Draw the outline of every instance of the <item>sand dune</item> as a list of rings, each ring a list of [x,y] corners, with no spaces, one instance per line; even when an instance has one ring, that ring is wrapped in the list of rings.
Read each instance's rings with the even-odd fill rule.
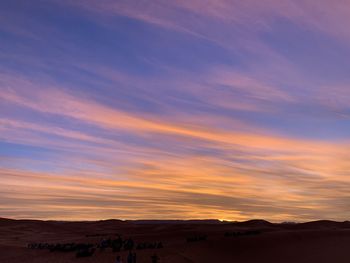
[[[0,263],[17,263],[34,262],[40,263],[99,262],[103,263],[114,262],[117,254],[122,256],[125,263],[128,251],[114,252],[109,248],[102,251],[98,248],[91,257],[76,258],[76,252],[51,252],[47,249],[30,249],[26,247],[30,243],[66,243],[77,242],[97,244],[104,238],[114,237],[118,234],[126,238],[130,237],[137,243],[161,241],[165,248],[134,250],[137,254],[137,262],[144,263],[151,262],[151,256],[155,253],[161,258],[160,262],[178,263],[187,262],[238,262],[242,263],[255,262],[263,263],[268,262],[327,262],[346,263],[350,262],[350,222],[317,221],[297,224],[275,224],[262,220],[254,220],[243,222],[222,222],[214,220],[200,221],[130,221],[110,220],[91,222],[71,222],[0,219],[0,245],[1,249],[0,258]],[[204,240],[196,240],[200,236],[205,236]],[[187,242],[189,237],[194,240]]]

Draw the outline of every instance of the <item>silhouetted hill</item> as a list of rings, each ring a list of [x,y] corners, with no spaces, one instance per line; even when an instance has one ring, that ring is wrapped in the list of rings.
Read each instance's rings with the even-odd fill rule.
[[[268,221],[260,219],[256,219],[238,222],[239,221],[222,221],[214,219],[194,220],[126,220],[112,219],[93,221],[66,221],[44,220],[20,219],[16,219],[0,218],[0,226],[9,226],[13,225],[18,226],[22,225],[31,226],[35,226],[37,225],[49,227],[55,227],[64,226],[71,227],[75,225],[84,226],[92,226],[99,227],[114,226],[121,225],[119,226],[136,225],[211,225],[226,225],[244,227],[252,228],[259,227],[277,227],[297,229],[312,229],[335,228],[350,228],[350,221],[339,222],[328,220],[319,220],[301,223],[272,223]]]
[[[125,221],[128,222],[136,224],[222,224],[223,222],[219,220],[213,219],[208,219],[206,220],[129,220]]]
[[[294,228],[301,229],[323,229],[328,228],[326,229],[333,228],[350,228],[350,222],[348,221],[340,222],[328,220],[316,220],[318,221],[314,221],[296,224],[294,227]]]
[[[236,222],[232,224],[243,227],[272,227],[276,225],[276,224],[271,223],[265,220],[257,219],[252,219],[254,220],[250,220],[241,222]]]

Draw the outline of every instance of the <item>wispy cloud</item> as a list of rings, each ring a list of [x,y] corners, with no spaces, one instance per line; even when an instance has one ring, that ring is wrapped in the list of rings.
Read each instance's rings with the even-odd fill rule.
[[[3,207],[5,214],[12,215],[14,207],[19,211],[25,209],[18,204],[25,204],[49,211],[54,208],[67,209],[101,209],[106,216],[113,212],[125,218],[130,210],[120,210],[116,213],[112,205],[130,206],[130,202],[137,203],[141,200],[148,200],[147,207],[152,211],[159,213],[165,218],[177,217],[174,212],[164,213],[163,209],[174,211],[187,211],[186,217],[205,217],[216,211],[217,217],[231,219],[247,219],[256,215],[268,217],[275,220],[282,220],[282,217],[272,215],[278,210],[284,211],[283,216],[295,217],[298,212],[305,211],[304,220],[311,219],[310,210],[331,210],[320,202],[326,200],[331,201],[335,193],[322,186],[332,184],[333,189],[347,183],[346,156],[347,143],[341,143],[281,137],[271,134],[232,131],[208,126],[204,124],[191,125],[140,114],[124,112],[98,103],[90,98],[80,98],[61,89],[53,88],[38,89],[34,83],[20,80],[20,89],[4,90],[1,96],[3,100],[21,107],[30,109],[40,114],[66,117],[112,132],[126,131],[135,138],[156,138],[160,141],[163,135],[167,141],[165,147],[160,147],[156,150],[156,145],[133,146],[133,142],[126,143],[113,139],[102,138],[87,132],[74,131],[10,119],[2,119],[2,138],[11,141],[35,146],[48,147],[62,151],[69,151],[69,146],[74,147],[77,153],[85,150],[92,151],[91,156],[58,160],[56,167],[61,167],[62,174],[34,173],[29,174],[25,171],[3,170],[4,187],[10,186],[33,197],[25,200],[3,192],[9,200]],[[34,139],[29,135],[37,133],[49,134],[72,140],[66,147],[59,140],[56,145],[53,138]],[[113,174],[113,164],[120,155],[109,155],[121,150],[130,157],[118,160],[122,167],[117,174]],[[311,204],[304,205],[310,196],[309,190],[319,188],[315,197],[320,199]],[[41,196],[37,196],[26,188],[26,183],[19,176],[30,180],[31,189],[40,189]],[[75,162],[84,162],[88,169],[74,168]],[[124,193],[120,196],[109,196],[116,188]],[[150,215],[141,213],[133,216],[141,218]],[[58,196],[51,197],[52,190],[58,191]],[[153,199],[151,193],[158,193],[159,198]],[[187,207],[179,207],[179,203],[187,202]],[[94,143],[90,146],[78,141]],[[31,93],[22,94],[30,87]],[[21,130],[24,136],[19,136],[17,130]],[[106,156],[103,162],[98,161],[102,156]],[[99,200],[94,199],[92,194],[99,196]],[[108,172],[102,176],[100,169]],[[52,213],[51,218],[60,216]],[[195,202],[200,195],[201,202]],[[196,214],[189,212],[195,208]],[[187,119],[187,123],[196,123]],[[46,196],[43,188],[48,191]],[[232,208],[237,212],[231,213]]]
[[[344,25],[350,10],[345,3],[334,4],[331,13],[328,0],[316,4],[309,1],[170,1],[103,1],[52,1],[41,3],[40,10],[26,4],[1,3],[0,29],[4,37],[0,44],[0,150],[0,210],[2,216],[62,219],[95,219],[93,210],[102,218],[216,218],[241,220],[259,217],[274,220],[307,220],[323,218],[342,220],[349,216],[345,209],[349,203],[349,153],[349,81],[348,74],[349,37]],[[57,12],[61,7],[65,15]]]

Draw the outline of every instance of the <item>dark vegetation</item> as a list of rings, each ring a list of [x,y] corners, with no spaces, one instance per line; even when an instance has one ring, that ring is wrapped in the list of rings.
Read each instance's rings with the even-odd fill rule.
[[[120,235],[116,238],[111,238],[103,239],[98,243],[57,243],[53,244],[47,243],[31,243],[26,246],[30,249],[35,249],[48,250],[51,252],[75,252],[77,257],[85,257],[92,256],[97,249],[103,251],[106,249],[112,249],[113,252],[119,252],[123,250],[126,251],[130,251],[134,249],[159,249],[163,248],[162,242],[144,242],[136,243],[132,238],[123,239]]]

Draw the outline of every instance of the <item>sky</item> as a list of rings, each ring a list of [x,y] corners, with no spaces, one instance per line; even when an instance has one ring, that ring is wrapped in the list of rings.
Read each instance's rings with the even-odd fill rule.
[[[343,0],[244,0],[151,0],[1,0],[0,5],[0,217],[70,220],[123,219],[203,219],[244,220],[261,218],[275,222],[329,219],[342,221],[350,218],[350,32],[349,28],[350,2]]]

